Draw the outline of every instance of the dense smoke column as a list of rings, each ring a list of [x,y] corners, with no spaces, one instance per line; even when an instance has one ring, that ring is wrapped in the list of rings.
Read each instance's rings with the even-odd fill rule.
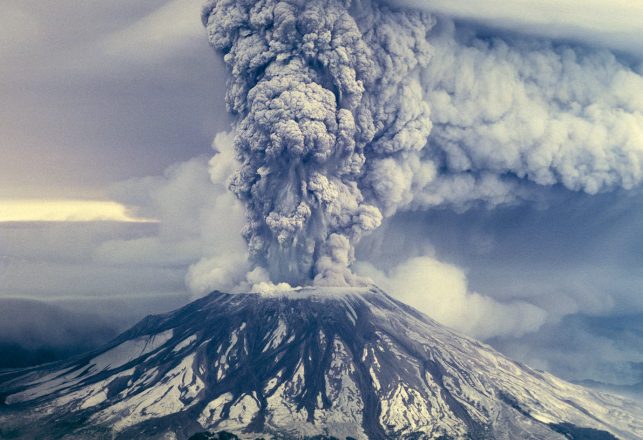
[[[253,262],[268,269],[271,280],[300,284],[314,282],[338,285],[356,283],[348,268],[353,260],[353,246],[362,235],[380,226],[383,211],[398,201],[386,202],[397,193],[395,188],[380,185],[367,171],[371,168],[385,174],[390,162],[423,148],[431,127],[428,105],[421,99],[422,91],[416,69],[427,64],[430,52],[426,36],[433,23],[429,15],[421,12],[393,12],[376,3],[365,2],[353,5],[349,1],[329,0],[248,1],[216,0],[205,6],[203,17],[211,44],[222,53],[231,73],[227,98],[228,110],[239,117],[235,147],[241,165],[231,180],[230,188],[246,204],[248,220],[244,232]]]

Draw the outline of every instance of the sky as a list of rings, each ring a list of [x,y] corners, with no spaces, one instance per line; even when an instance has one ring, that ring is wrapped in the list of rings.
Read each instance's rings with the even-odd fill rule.
[[[4,159],[0,167],[0,197],[9,198],[47,197],[78,198],[106,198],[105,186],[118,180],[158,173],[173,163],[205,152],[214,134],[229,124],[223,103],[224,90],[211,79],[224,76],[222,64],[216,56],[212,56],[199,19],[200,1],[187,0],[170,2],[148,1],[77,2],[65,0],[54,2],[3,0],[2,6],[0,55],[3,67],[0,77],[0,93],[2,97],[0,134]]]
[[[119,330],[148,313],[170,310],[211,288],[211,279],[229,279],[231,288],[246,276],[245,247],[240,235],[244,208],[225,188],[233,164],[231,118],[225,110],[226,72],[223,63],[210,47],[200,20],[201,0],[48,2],[3,0],[0,21],[0,187],[0,300],[13,300],[12,307],[34,308],[33,299],[76,313],[83,324],[90,312],[114,321]],[[496,205],[446,206],[410,206],[385,219],[383,226],[358,243],[356,270],[448,326],[486,341],[512,357],[575,381],[584,381],[626,393],[641,393],[643,381],[643,242],[643,194],[638,185],[591,194],[560,184],[529,187],[529,197]],[[588,53],[610,54],[634,72],[643,73],[643,55],[639,43],[643,17],[643,6],[637,1],[592,2],[592,6],[573,0],[552,2],[496,1],[391,0],[392,5],[427,9],[445,19],[458,33],[581,48]],[[5,325],[0,333],[18,343],[28,315]],[[624,82],[618,88],[636,97],[643,91]],[[57,325],[54,318],[40,332]],[[103,319],[97,333],[106,334]]]

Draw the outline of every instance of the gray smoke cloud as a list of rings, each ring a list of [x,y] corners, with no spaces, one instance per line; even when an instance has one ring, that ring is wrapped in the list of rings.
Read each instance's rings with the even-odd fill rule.
[[[353,243],[380,225],[383,216],[364,179],[368,156],[387,157],[406,151],[422,148],[431,126],[427,104],[407,106],[402,98],[420,91],[419,81],[411,75],[420,66],[427,64],[430,52],[426,34],[433,22],[429,15],[421,12],[395,13],[370,2],[352,10],[349,2],[327,0],[309,2],[287,1],[217,1],[207,4],[203,15],[212,45],[223,53],[231,73],[227,100],[230,111],[239,116],[235,146],[240,165],[229,186],[247,206],[248,221],[244,232],[252,260],[268,269],[271,279],[300,285],[314,278],[318,283],[351,284],[357,281],[348,269],[353,260]]]
[[[492,206],[528,197],[531,185],[558,185],[592,194],[617,187],[632,188],[641,182],[643,154],[643,94],[643,78],[608,52],[559,46],[544,40],[510,40],[482,38],[445,20],[439,23],[426,11],[393,8],[377,1],[299,0],[276,1],[213,0],[204,7],[203,18],[212,46],[222,53],[230,72],[227,96],[228,110],[237,116],[235,151],[240,165],[230,180],[230,188],[246,206],[247,220],[244,232],[253,265],[266,268],[271,281],[292,283],[353,284],[360,281],[349,269],[354,261],[354,244],[399,210],[449,206],[461,209],[480,202]]]

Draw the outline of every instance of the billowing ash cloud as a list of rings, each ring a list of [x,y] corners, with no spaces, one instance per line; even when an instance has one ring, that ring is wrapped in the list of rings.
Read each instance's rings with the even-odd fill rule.
[[[427,103],[404,99],[422,92],[418,80],[411,73],[428,62],[429,50],[426,34],[433,22],[426,13],[392,13],[369,3],[351,11],[349,2],[333,0],[315,1],[214,1],[205,9],[204,18],[212,45],[223,53],[232,74],[228,94],[229,110],[241,117],[237,128],[236,149],[241,165],[231,180],[231,188],[247,205],[248,219],[245,234],[253,260],[267,268],[273,280],[301,284],[313,278],[318,282],[334,284],[353,283],[354,279],[347,269],[353,259],[353,242],[380,225],[382,214],[365,183],[367,157],[385,157],[422,148],[431,127]]]
[[[643,78],[622,64],[610,52],[558,47],[547,41],[526,41],[508,42],[501,39],[484,39],[468,37],[450,25],[434,39],[434,62],[423,73],[436,127],[430,138],[430,143],[444,152],[446,163],[452,172],[487,171],[497,175],[510,174],[544,185],[561,184],[572,190],[580,190],[593,194],[605,189],[620,187],[629,189],[641,182],[643,150]]]
[[[301,0],[275,1],[210,0],[203,13],[211,44],[222,53],[230,71],[227,100],[230,112],[238,116],[235,147],[240,166],[230,181],[230,188],[246,204],[248,218],[244,233],[254,264],[267,268],[271,280],[300,284],[309,282],[342,284],[358,282],[348,269],[353,262],[353,245],[365,234],[379,226],[383,218],[401,210],[447,205],[463,208],[473,203],[501,204],[528,196],[530,185],[563,185],[569,189],[594,193],[615,187],[631,188],[640,182],[643,156],[643,97],[631,91],[643,89],[643,79],[608,53],[556,46],[546,41],[509,41],[476,37],[472,31],[456,29],[450,22],[438,23],[425,11],[392,9],[377,1]]]

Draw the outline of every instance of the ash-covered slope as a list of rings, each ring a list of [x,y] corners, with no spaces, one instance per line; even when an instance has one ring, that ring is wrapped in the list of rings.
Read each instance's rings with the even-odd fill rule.
[[[148,317],[106,347],[75,361],[4,373],[0,378],[0,437],[27,438],[186,438],[195,432],[227,430],[244,437],[300,438],[319,434],[347,438],[562,439],[562,432],[590,432],[600,438],[643,439],[643,407],[628,401],[575,386],[511,361],[487,346],[446,329],[415,310],[395,300],[375,287],[356,289],[313,288],[272,295],[213,293],[170,314]]]

